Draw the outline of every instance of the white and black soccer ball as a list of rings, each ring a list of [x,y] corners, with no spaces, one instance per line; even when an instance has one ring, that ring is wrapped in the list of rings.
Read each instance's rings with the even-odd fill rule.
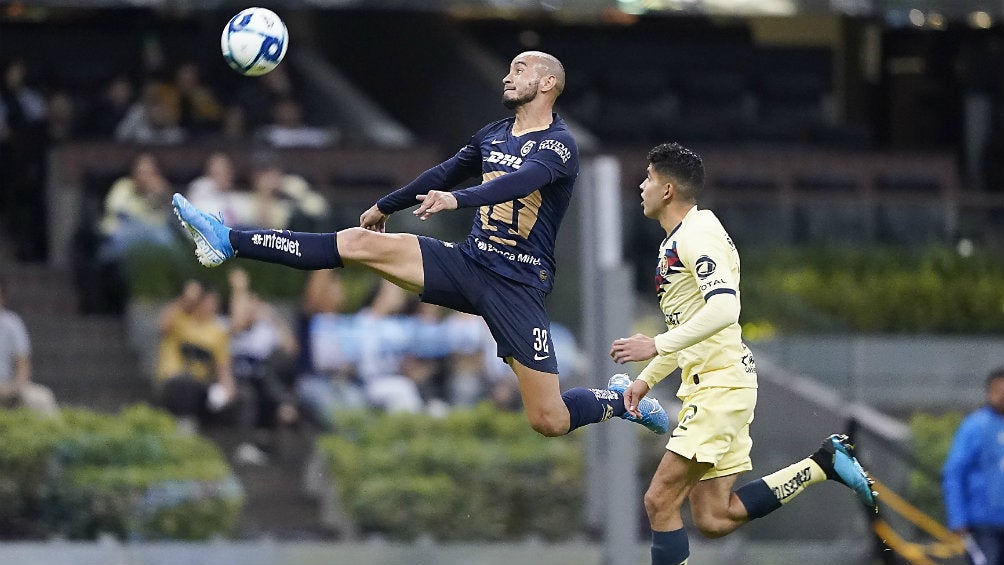
[[[222,34],[221,41],[221,48],[224,59],[236,71],[247,76],[260,76],[273,70],[284,58],[288,45],[288,34],[286,26],[280,17],[270,10],[258,6],[243,10],[230,19]]]

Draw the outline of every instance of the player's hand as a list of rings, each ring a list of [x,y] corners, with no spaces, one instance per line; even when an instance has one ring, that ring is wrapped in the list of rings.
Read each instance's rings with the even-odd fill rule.
[[[368,230],[383,233],[386,229],[386,222],[389,216],[380,211],[378,207],[374,204],[371,208],[365,211],[360,217],[360,227],[364,228]]]
[[[618,363],[622,364],[627,362],[648,360],[656,356],[658,352],[653,338],[639,333],[627,338],[621,338],[614,341],[609,355]]]
[[[635,379],[631,384],[624,392],[623,397],[626,410],[634,417],[639,418],[642,416],[638,407],[641,400],[648,393],[650,389],[647,383],[639,379]]]
[[[412,213],[422,220],[428,219],[431,215],[444,210],[452,210],[458,207],[457,201],[454,195],[447,191],[439,191],[433,190],[424,195],[417,195],[416,197],[422,204]]]

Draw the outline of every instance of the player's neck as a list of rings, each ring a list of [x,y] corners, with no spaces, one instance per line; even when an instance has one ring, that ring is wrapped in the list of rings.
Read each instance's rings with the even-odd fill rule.
[[[550,126],[553,120],[552,109],[551,105],[536,104],[532,101],[519,107],[515,110],[515,119],[512,129],[512,133],[517,136],[532,131],[537,131],[545,129]]]
[[[660,224],[667,234],[671,233],[682,221],[687,214],[697,205],[692,202],[682,203],[674,201],[665,207],[659,218]]]

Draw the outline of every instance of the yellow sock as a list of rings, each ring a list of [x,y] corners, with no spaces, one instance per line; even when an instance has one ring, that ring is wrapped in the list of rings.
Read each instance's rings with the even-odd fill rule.
[[[825,481],[827,477],[823,469],[813,460],[808,457],[802,460],[761,478],[781,504],[785,504],[803,491],[807,487],[813,484]]]

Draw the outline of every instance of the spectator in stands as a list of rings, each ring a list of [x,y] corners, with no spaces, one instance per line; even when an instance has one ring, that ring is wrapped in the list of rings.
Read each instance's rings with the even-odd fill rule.
[[[177,94],[179,106],[179,125],[186,130],[196,135],[215,133],[219,128],[223,113],[221,105],[210,87],[201,81],[199,67],[193,62],[185,62],[178,67],[176,71],[173,85]]]
[[[46,118],[46,102],[44,96],[36,89],[27,83],[28,68],[23,60],[15,59],[4,70],[3,82],[0,88],[0,104],[4,109],[0,114],[5,117],[5,123],[0,126],[0,131],[15,129],[28,124],[41,124]]]
[[[353,326],[359,353],[358,370],[368,404],[390,411],[418,412],[425,405],[414,376],[404,374],[402,364],[411,351],[414,339],[414,326],[411,319],[403,313],[409,298],[404,290],[386,280],[380,280],[366,306],[356,314]],[[413,362],[411,368],[424,375],[426,371]]]
[[[187,199],[204,209],[222,213],[224,218],[233,225],[249,226],[256,225],[250,194],[237,188],[236,183],[236,176],[233,160],[224,152],[212,152],[206,160],[203,174],[189,183]]]
[[[45,183],[47,148],[46,119],[46,101],[41,92],[30,84],[30,69],[24,61],[16,59],[4,67],[0,90],[0,221],[9,231],[19,259],[34,261],[46,259],[46,246]]]
[[[99,229],[105,239],[99,252],[100,259],[106,262],[115,262],[121,259],[128,249],[138,243],[144,242],[156,245],[170,246],[174,240],[173,225],[170,221],[170,199],[171,187],[161,172],[157,161],[153,154],[144,152],[137,155],[132,164],[130,174],[115,181],[105,198],[104,213]]]
[[[274,155],[269,153],[259,153],[253,157],[252,188],[252,210],[258,226],[269,229],[307,230],[324,226],[327,222],[329,211],[328,203],[322,195],[312,189],[309,183],[301,176],[285,172]]]
[[[517,410],[522,407],[518,382],[507,365],[497,357],[497,345],[483,319],[477,316],[460,312],[451,312],[444,321],[443,335],[450,348],[447,370],[450,376],[449,401],[455,405],[469,405],[486,398],[500,409]]]
[[[1004,366],[991,372],[986,381],[986,405],[965,417],[956,433],[943,468],[942,483],[948,527],[964,538],[971,563],[975,565],[1001,565],[1004,561]]]
[[[353,330],[353,317],[344,312],[345,290],[340,273],[332,270],[317,270],[309,273],[303,296],[299,330],[301,350],[296,389],[301,407],[315,423],[326,429],[330,428],[339,410],[359,408],[365,405],[365,399],[357,378],[356,364],[358,347],[353,340],[356,336]]]
[[[191,279],[185,284],[181,293],[161,310],[159,317],[160,340],[156,372],[156,394],[159,404],[178,417],[183,427],[194,430],[199,424],[218,423],[234,425],[242,430],[250,430],[253,416],[250,405],[239,393],[232,371],[228,328],[220,318],[220,294]]]
[[[95,101],[86,119],[84,130],[87,135],[101,139],[112,139],[119,124],[123,122],[134,103],[135,89],[128,77],[123,74],[114,76],[104,88],[99,99]]]
[[[295,363],[298,347],[295,336],[289,325],[272,307],[251,291],[249,275],[243,269],[235,268],[228,273],[230,288],[230,352],[234,376],[239,387],[248,389],[248,395],[255,407],[255,425],[258,432],[255,442],[256,446],[267,448],[272,442],[271,433],[280,427],[294,424],[298,418],[295,396],[292,389],[295,378]]]
[[[224,109],[221,122],[221,128],[219,132],[219,141],[227,143],[241,143],[246,141],[248,137],[247,115],[243,107],[238,104],[232,104]]]
[[[77,136],[79,131],[76,105],[72,96],[67,91],[61,90],[53,93],[48,99],[47,115],[48,139],[50,143],[61,143],[71,140]]]
[[[237,95],[237,99],[247,114],[247,126],[252,132],[268,123],[271,118],[271,109],[279,100],[295,96],[293,83],[288,74],[286,65],[281,65],[268,73],[251,81],[243,81]]]
[[[53,394],[49,388],[32,382],[32,367],[30,357],[30,340],[22,319],[15,313],[5,307],[3,284],[0,280],[0,408],[23,406],[47,415],[57,414],[57,405]]]
[[[332,128],[325,128],[307,125],[304,121],[302,108],[299,102],[289,96],[275,102],[272,107],[271,114],[272,118],[270,122],[259,129],[256,136],[270,146],[279,148],[302,147],[326,147],[336,142],[338,138],[338,131]]]
[[[144,84],[141,98],[132,104],[124,117],[115,129],[115,140],[122,142],[131,142],[150,145],[176,145],[185,141],[188,135],[179,122],[181,118],[177,92],[173,88],[158,81],[150,80]]]

